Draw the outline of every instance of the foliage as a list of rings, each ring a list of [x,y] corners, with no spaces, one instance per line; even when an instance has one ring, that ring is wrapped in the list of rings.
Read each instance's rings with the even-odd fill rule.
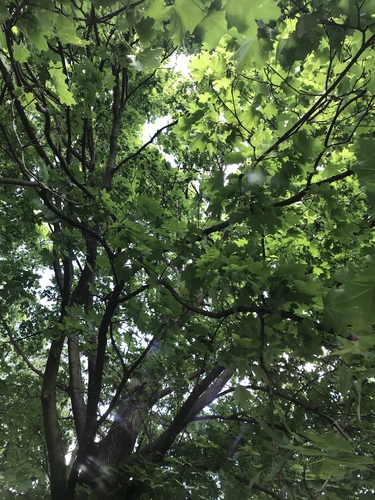
[[[375,177],[374,162],[375,4],[373,0],[265,0],[251,7],[246,0],[126,0],[58,1],[5,1],[0,4],[0,192],[2,225],[0,235],[0,319],[1,363],[0,483],[3,498],[140,498],[144,499],[291,498],[363,499],[374,496],[374,334],[375,268],[374,241]],[[183,77],[173,62],[189,64],[190,76]],[[148,140],[145,133],[154,123],[162,123]]]

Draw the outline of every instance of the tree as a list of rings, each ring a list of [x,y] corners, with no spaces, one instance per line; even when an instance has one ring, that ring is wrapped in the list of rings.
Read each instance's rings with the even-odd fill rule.
[[[199,498],[302,498],[357,499],[373,497],[374,345],[373,324],[375,261],[373,249],[375,174],[374,131],[374,1],[266,0],[250,8],[246,0],[31,1],[4,1],[0,6],[1,217],[0,264],[2,275],[0,310],[2,356],[0,441],[2,458],[0,481],[3,498]],[[174,57],[189,61],[190,77],[184,77],[172,67]],[[146,123],[163,123],[149,139],[143,138]]]

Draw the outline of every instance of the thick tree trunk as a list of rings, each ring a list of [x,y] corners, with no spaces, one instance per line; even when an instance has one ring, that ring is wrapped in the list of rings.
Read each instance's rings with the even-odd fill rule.
[[[59,419],[56,404],[56,385],[61,353],[64,342],[64,338],[52,342],[46,367],[43,379],[41,399],[42,403],[43,422],[44,426],[50,470],[51,500],[66,500],[65,494],[66,490],[66,471],[65,452],[63,446],[63,440],[59,424]]]
[[[120,403],[114,420],[107,434],[101,442],[97,454],[88,456],[86,461],[88,474],[85,480],[94,485],[102,500],[112,498],[118,486],[118,477],[112,475],[109,468],[123,469],[121,481],[121,493],[126,499],[138,498],[143,486],[134,476],[126,485],[126,468],[147,456],[157,461],[168,452],[177,437],[202,409],[214,401],[234,372],[217,365],[195,387],[167,429],[149,445],[134,453],[135,444],[144,423],[144,417],[150,410],[157,399],[157,381],[150,378],[147,382],[138,380],[133,381],[129,396]]]
[[[121,403],[116,414],[114,421],[108,433],[102,441],[99,450],[99,463],[105,466],[119,467],[124,457],[128,457],[133,452],[137,437],[142,427],[143,420],[142,416],[148,409],[148,401],[137,401],[133,398],[129,397]]]

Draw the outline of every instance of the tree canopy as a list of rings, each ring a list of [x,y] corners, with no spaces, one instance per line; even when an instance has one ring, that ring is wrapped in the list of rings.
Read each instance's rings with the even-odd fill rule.
[[[0,3],[0,273],[0,399],[0,488],[3,499],[231,499],[366,499],[374,496],[375,344],[374,327],[375,293],[375,0],[366,0],[62,0],[6,0]]]

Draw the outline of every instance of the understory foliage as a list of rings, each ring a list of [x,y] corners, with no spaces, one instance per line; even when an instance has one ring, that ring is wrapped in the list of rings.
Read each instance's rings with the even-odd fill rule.
[[[2,498],[50,499],[318,499],[340,500],[374,498],[375,382],[375,254],[374,250],[375,202],[375,0],[72,0],[0,1],[0,346],[0,489]]]

